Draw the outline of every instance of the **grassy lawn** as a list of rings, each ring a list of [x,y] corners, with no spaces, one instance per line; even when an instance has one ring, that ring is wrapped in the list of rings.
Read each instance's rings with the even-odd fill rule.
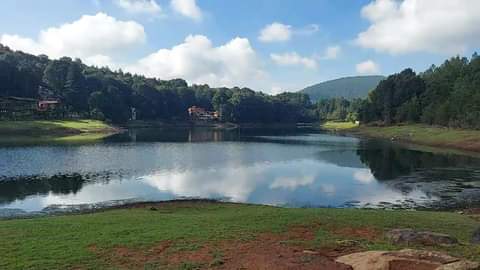
[[[452,128],[437,127],[419,124],[409,124],[383,127],[367,126],[359,126],[350,122],[334,122],[330,121],[322,124],[322,128],[328,130],[346,132],[375,138],[379,138],[421,145],[428,146],[462,150],[480,152],[480,130],[450,129]]]
[[[432,146],[437,146],[454,148],[472,151],[480,151],[480,131],[476,130],[448,129],[450,128],[435,127],[417,124],[410,125],[405,125],[385,127],[371,127],[361,126],[354,131],[367,136],[389,139],[393,138],[396,140]]]
[[[8,220],[0,221],[0,269],[115,269],[122,268],[115,264],[114,251],[122,248],[133,250],[139,254],[146,254],[161,243],[167,241],[172,243],[166,251],[172,253],[184,250],[196,250],[207,244],[212,245],[226,241],[248,242],[263,233],[284,234],[293,226],[309,226],[315,235],[314,239],[297,239],[295,242],[312,249],[335,245],[341,240],[356,240],[363,249],[400,249],[384,239],[383,233],[390,228],[411,228],[451,234],[459,239],[462,244],[452,247],[439,247],[435,248],[460,256],[475,260],[480,260],[480,247],[468,244],[470,236],[479,223],[470,217],[454,213],[432,212],[338,209],[291,209],[249,205],[189,202],[156,205],[157,210],[153,211],[148,207],[114,210],[91,214],[63,216],[21,220]],[[374,239],[364,239],[360,236],[345,235],[334,233],[345,228],[366,228],[378,232],[378,237]],[[163,252],[156,257],[141,262],[145,265],[160,265]],[[175,269],[199,269],[194,264],[180,265]],[[220,261],[223,253],[219,251],[215,256]]]
[[[114,132],[115,128],[102,121],[94,120],[54,120],[50,121],[44,120],[40,120],[36,121],[0,121],[0,143],[28,143],[61,142],[82,142],[96,140],[100,139]]]
[[[352,129],[358,127],[358,125],[354,123],[350,122],[343,122],[327,121],[320,126],[323,128],[329,130],[345,130]]]

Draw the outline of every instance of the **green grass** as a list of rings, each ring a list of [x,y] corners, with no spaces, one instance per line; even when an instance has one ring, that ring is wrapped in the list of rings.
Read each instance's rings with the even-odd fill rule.
[[[115,132],[115,128],[102,121],[94,120],[54,120],[50,121],[44,120],[40,120],[36,121],[0,121],[0,143],[9,144],[23,143],[28,144],[58,142],[85,142],[99,140]]]
[[[110,261],[98,255],[107,253],[116,247],[124,247],[137,250],[146,250],[164,241],[173,241],[177,244],[172,247],[172,252],[183,249],[194,250],[206,243],[213,243],[225,240],[249,241],[259,234],[267,232],[280,233],[287,231],[289,227],[299,225],[320,224],[320,227],[311,227],[317,230],[316,239],[305,244],[316,247],[338,243],[349,238],[333,234],[331,230],[346,227],[362,228],[366,227],[379,230],[381,234],[388,229],[405,227],[451,234],[459,239],[463,244],[450,248],[438,248],[455,255],[480,261],[480,247],[468,244],[469,236],[479,224],[468,217],[454,213],[432,212],[337,209],[293,209],[233,204],[199,203],[188,203],[167,204],[156,211],[152,211],[147,208],[114,210],[92,214],[50,217],[22,220],[8,220],[0,221],[0,269],[59,269],[78,268],[82,269],[115,268]],[[397,249],[380,236],[378,240],[370,241],[359,239],[365,249],[385,248],[390,249]],[[195,269],[196,265],[186,262],[183,269]],[[221,252],[216,260],[221,261]],[[91,251],[94,246],[96,251]]]
[[[320,126],[324,129],[331,130],[345,130],[352,129],[358,127],[358,125],[354,123],[350,122],[342,122],[328,121],[324,123]]]
[[[443,152],[450,149],[476,152],[480,152],[480,130],[475,130],[455,129],[418,124],[405,124],[393,126],[388,126],[384,127],[359,125],[349,122],[339,122],[329,121],[322,124],[321,127],[326,130],[345,132],[371,137],[398,141],[401,142],[433,147],[439,147],[443,148]],[[427,151],[435,151],[435,149],[431,149]]]
[[[66,133],[95,132],[100,131],[112,128],[104,122],[96,120],[33,120],[31,121],[0,121],[0,129],[3,134],[11,134],[15,133],[17,134],[25,132],[32,132],[32,135],[50,133]]]
[[[448,129],[450,128],[435,127],[418,124],[413,124],[409,125],[405,125],[382,127],[361,126],[354,131],[367,136],[389,139],[393,138],[396,140],[432,146],[438,146],[455,148],[474,151],[480,151],[480,131],[476,130]]]

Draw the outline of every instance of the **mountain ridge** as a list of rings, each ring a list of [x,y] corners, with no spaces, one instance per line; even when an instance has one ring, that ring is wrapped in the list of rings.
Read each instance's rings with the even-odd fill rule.
[[[348,99],[360,98],[364,98],[368,96],[369,91],[373,90],[385,77],[381,75],[370,75],[366,76],[354,76],[342,77],[337,79],[325,81],[320,83],[309,86],[297,92],[308,94],[313,102],[323,99],[341,97]]]

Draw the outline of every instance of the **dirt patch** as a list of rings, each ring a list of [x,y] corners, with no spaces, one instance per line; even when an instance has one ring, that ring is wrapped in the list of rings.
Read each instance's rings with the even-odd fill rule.
[[[291,228],[288,232],[280,234],[268,233],[261,234],[253,240],[248,241],[234,240],[202,244],[193,250],[177,250],[173,242],[164,242],[150,249],[132,249],[124,247],[117,247],[107,251],[101,251],[96,246],[92,246],[88,249],[97,254],[108,264],[121,269],[145,269],[147,265],[154,269],[176,269],[187,264],[195,269],[276,269],[280,270],[287,269],[315,269],[348,270],[352,267],[334,261],[335,256],[343,254],[341,250],[310,250],[307,245],[308,241],[314,240],[318,225],[300,226]]]
[[[469,151],[478,152],[480,151],[480,142],[477,140],[479,139],[467,139],[460,142],[450,143],[445,144],[445,146],[453,148],[456,148]]]
[[[166,254],[165,258],[168,265],[181,265],[182,263],[189,262],[199,265],[204,266],[212,266],[215,262],[215,248],[207,246],[203,246],[197,250],[191,251],[183,251]]]
[[[351,269],[351,267],[336,262],[332,259],[318,251],[305,249],[300,245],[293,245],[286,242],[296,239],[291,235],[287,234],[287,237],[282,237],[278,235],[268,234],[264,234],[253,241],[245,242],[236,242],[232,244],[228,244],[223,248],[224,256],[224,264],[217,269],[276,269],[280,270],[287,269],[330,269],[334,270],[339,269]],[[293,235],[304,234],[308,236],[315,236],[310,232],[307,233],[304,229],[300,229]]]
[[[88,249],[92,252],[96,254],[104,260],[107,264],[118,267],[120,269],[144,269],[146,265],[151,264],[149,263],[159,262],[166,250],[173,244],[169,241],[161,243],[147,250],[141,249],[136,249],[124,247],[116,247],[111,250],[101,250],[94,245],[90,246]]]

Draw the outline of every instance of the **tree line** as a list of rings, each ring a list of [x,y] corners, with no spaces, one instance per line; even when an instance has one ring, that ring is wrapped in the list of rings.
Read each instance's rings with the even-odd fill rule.
[[[410,69],[406,69],[399,73],[390,76],[379,84],[374,91],[370,92],[368,98],[364,100],[358,112],[359,119],[365,123],[376,123],[387,125],[405,122],[444,126],[458,128],[471,128],[476,129],[480,128],[480,58],[476,52],[470,59],[458,56],[447,60],[440,66],[432,66],[423,73],[417,74]]]
[[[136,108],[137,120],[148,120],[184,121],[188,119],[187,109],[193,105],[220,112],[222,121],[241,123],[288,123],[336,120],[341,121],[357,121],[387,125],[406,122],[464,128],[480,128],[480,57],[475,53],[470,59],[458,56],[447,60],[439,67],[433,66],[424,72],[417,75],[412,69],[406,69],[399,73],[391,75],[379,83],[377,87],[371,91],[366,99],[352,99],[338,98],[324,99],[312,104],[308,95],[303,93],[284,93],[276,95],[269,95],[246,88],[213,88],[207,85],[189,85],[183,79],[163,80],[117,71],[85,65],[80,60],[66,57],[54,61],[43,55],[35,56],[12,50],[0,44],[0,96],[11,96],[35,98],[56,98],[61,101],[66,112],[80,116],[107,120],[117,123],[127,122],[130,117],[132,108]]]
[[[43,55],[35,56],[17,51],[13,51],[6,47],[0,45],[0,96],[10,96],[42,99],[49,98],[55,98],[61,101],[66,114],[92,118],[108,120],[116,123],[123,123],[129,120],[133,107],[136,111],[137,119],[144,120],[182,121],[188,119],[188,108],[195,105],[206,109],[219,111],[222,121],[242,123],[267,123],[280,122],[284,123],[311,122],[316,120],[315,111],[308,95],[300,93],[284,93],[276,95],[269,95],[246,88],[212,88],[207,85],[189,85],[183,79],[163,80],[125,73],[121,70],[113,71],[108,68],[99,68],[86,65],[79,59],[73,59],[65,57],[54,61]]]

